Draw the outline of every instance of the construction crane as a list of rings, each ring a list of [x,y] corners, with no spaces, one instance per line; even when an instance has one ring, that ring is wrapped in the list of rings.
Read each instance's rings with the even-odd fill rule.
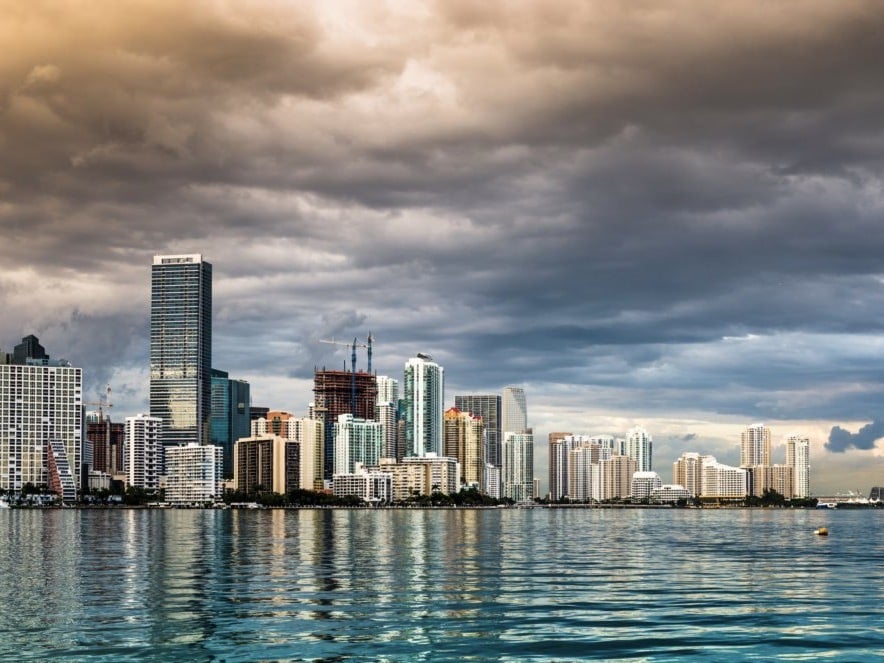
[[[329,339],[320,339],[319,343],[337,345],[351,348],[351,412],[356,413],[356,348],[358,347],[367,349],[367,371],[371,375],[372,349],[373,338],[370,331],[367,338],[367,344],[358,342],[360,341],[355,336],[352,343],[338,341],[333,338]]]

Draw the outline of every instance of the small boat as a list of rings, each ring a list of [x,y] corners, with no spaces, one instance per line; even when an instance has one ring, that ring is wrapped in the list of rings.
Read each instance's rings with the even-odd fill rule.
[[[5,500],[1,499],[0,500],[0,509],[6,509],[10,508],[10,505]]]

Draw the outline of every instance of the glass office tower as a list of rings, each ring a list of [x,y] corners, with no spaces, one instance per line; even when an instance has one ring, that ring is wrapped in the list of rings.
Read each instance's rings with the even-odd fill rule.
[[[210,440],[212,328],[212,266],[198,254],[184,255],[159,255],[154,257],[152,271],[150,339],[150,415],[162,419],[160,438],[163,447],[183,445],[190,443],[208,444]]]

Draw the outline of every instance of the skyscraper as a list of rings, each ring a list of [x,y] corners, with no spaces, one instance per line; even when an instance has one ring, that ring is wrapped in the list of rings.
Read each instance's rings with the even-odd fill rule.
[[[223,450],[223,476],[228,479],[233,477],[234,471],[233,459],[234,443],[241,438],[248,437],[250,433],[250,386],[248,382],[229,378],[228,372],[211,369],[211,393],[210,440],[213,445],[221,446]]]
[[[653,470],[652,455],[653,445],[652,438],[644,428],[637,426],[628,431],[625,443],[626,450],[626,455],[634,459],[636,462],[638,472],[649,472]]]
[[[484,423],[485,439],[485,463],[499,467],[501,463],[501,396],[497,394],[481,394],[477,395],[455,395],[455,407],[462,412],[468,412],[475,416],[481,417]]]
[[[524,389],[519,387],[509,386],[504,388],[502,397],[501,428],[502,432],[524,433],[528,432],[526,399]]]
[[[504,431],[503,450],[502,480],[504,497],[512,499],[517,502],[530,501],[534,496],[533,455],[533,435],[529,433],[516,433]]]
[[[809,460],[810,439],[797,435],[792,435],[787,438],[786,445],[786,465],[793,467],[793,496],[799,498],[805,498],[810,496],[809,481],[809,473],[810,469]]]
[[[484,422],[481,418],[470,413],[461,411],[457,408],[449,408],[444,415],[444,456],[457,458],[461,473],[460,481],[464,484],[474,486],[480,490],[484,490],[485,475],[483,457]]]
[[[161,428],[161,419],[143,414],[125,418],[125,454],[127,481],[130,486],[143,489],[150,493],[156,493],[159,489],[159,481],[162,465],[162,448],[159,443]]]
[[[762,465],[770,465],[770,457],[771,433],[770,429],[761,423],[756,423],[746,428],[743,432],[741,438],[741,453],[740,468],[752,467]]]
[[[378,391],[374,419],[382,424],[384,428],[384,442],[383,457],[393,458],[397,457],[398,409],[399,394],[398,381],[387,376],[377,376],[376,379]]]
[[[17,493],[28,483],[38,487],[48,487],[52,481],[68,499],[79,488],[83,425],[82,406],[82,369],[72,367],[66,360],[51,360],[34,336],[27,336],[11,356],[0,352],[0,488]]]
[[[409,359],[405,364],[403,386],[403,398],[405,402],[405,431],[405,456],[424,456],[428,453],[442,454],[443,426],[444,369],[436,363],[430,355],[418,353],[416,357]]]
[[[335,468],[334,428],[341,414],[350,414],[359,419],[374,420],[378,389],[378,384],[374,375],[363,371],[329,370],[324,369],[314,371],[314,394],[313,415],[324,423],[324,441],[323,478],[331,481]]]
[[[150,338],[150,415],[161,419],[160,441],[164,447],[193,443],[208,444],[210,439],[212,329],[212,266],[198,254],[182,255],[158,255],[153,258],[152,275]]]

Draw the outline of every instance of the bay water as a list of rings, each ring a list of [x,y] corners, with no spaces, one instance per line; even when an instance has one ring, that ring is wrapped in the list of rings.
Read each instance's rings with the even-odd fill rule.
[[[796,660],[867,661],[884,659],[884,513],[880,510],[473,509],[469,510],[0,510],[0,661],[361,661]],[[828,527],[828,538],[813,534],[818,527]]]

